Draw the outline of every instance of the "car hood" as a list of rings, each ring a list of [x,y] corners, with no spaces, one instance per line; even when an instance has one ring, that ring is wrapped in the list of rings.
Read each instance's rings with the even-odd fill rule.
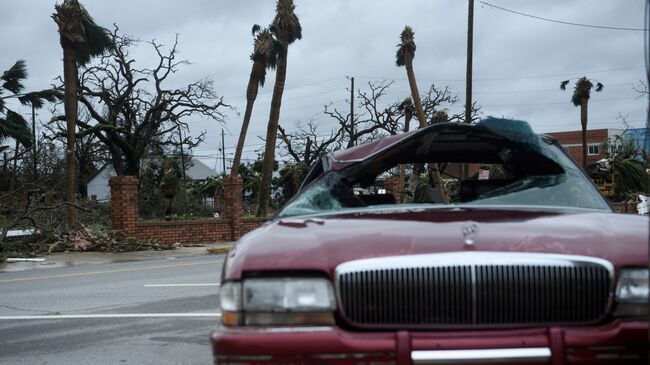
[[[523,209],[469,208],[447,208],[449,209],[387,210],[343,213],[332,215],[274,220],[241,238],[229,254],[224,270],[224,279],[237,280],[245,273],[300,270],[324,272],[333,277],[336,266],[347,261],[366,258],[433,253],[468,251],[497,252],[532,252],[570,254],[596,257],[608,260],[616,267],[635,266],[648,266],[648,217],[589,211],[535,211]],[[477,228],[473,245],[466,244],[462,228],[473,222]]]

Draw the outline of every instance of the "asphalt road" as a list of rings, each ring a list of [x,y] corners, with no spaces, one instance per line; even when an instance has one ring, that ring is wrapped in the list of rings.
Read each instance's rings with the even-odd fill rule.
[[[156,260],[4,273],[0,273],[0,364],[212,364],[209,336],[218,319],[218,282],[224,255]]]

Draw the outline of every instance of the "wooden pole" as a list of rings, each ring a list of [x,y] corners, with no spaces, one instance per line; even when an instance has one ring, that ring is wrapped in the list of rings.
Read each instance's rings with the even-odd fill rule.
[[[32,146],[33,150],[32,151],[33,156],[32,157],[33,167],[32,165],[33,171],[33,177],[36,181],[38,175],[37,170],[37,148],[36,131],[35,110],[33,103],[32,104],[32,135],[33,139]]]
[[[471,123],[472,95],[472,77],[473,49],[473,22],[474,4],[474,0],[468,0],[468,17],[467,40],[467,55],[466,78],[466,93],[465,116],[465,123]]]
[[[225,177],[226,172],[226,168],[225,149],[225,134],[223,128],[221,129],[222,147],[222,157],[223,173]]]
[[[12,192],[14,189],[16,185],[17,171],[17,160],[18,160],[20,144],[18,140],[16,139],[15,143],[15,147],[13,161],[13,165],[10,184],[10,190],[8,191]]]
[[[353,137],[355,132],[354,131],[354,77],[349,78],[351,82],[350,93],[350,139],[352,140]],[[356,145],[356,141],[354,141],[354,145]]]
[[[181,128],[179,124],[178,130],[179,134],[180,152],[180,156],[182,172],[182,176],[185,181],[186,178],[186,171],[184,157],[183,141]]]
[[[468,124],[472,122],[472,93],[473,77],[472,73],[473,63],[473,24],[474,0],[468,0],[468,16],[467,39],[467,54],[466,77],[466,93],[465,114],[465,118],[464,122]],[[469,174],[469,165],[466,163],[461,164],[460,179],[466,179]]]

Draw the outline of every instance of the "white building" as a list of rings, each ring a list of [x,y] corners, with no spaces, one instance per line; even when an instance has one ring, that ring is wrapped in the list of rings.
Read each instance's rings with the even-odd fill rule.
[[[117,176],[112,164],[106,164],[90,179],[87,185],[88,196],[90,197],[95,196],[97,200],[101,202],[110,200],[110,191],[109,180],[111,176]],[[190,165],[186,172],[187,178],[195,180],[204,180],[212,176],[216,176],[218,175],[217,171],[211,168],[199,160],[193,159],[190,163]]]

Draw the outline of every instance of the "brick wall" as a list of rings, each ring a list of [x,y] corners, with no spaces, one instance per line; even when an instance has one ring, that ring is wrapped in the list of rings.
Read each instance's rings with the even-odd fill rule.
[[[224,242],[231,241],[231,224],[230,220],[222,219],[207,219],[203,220],[163,221],[149,221],[137,223],[134,236],[143,240],[155,240],[162,243],[176,243],[174,242],[187,243]]]
[[[581,166],[582,162],[582,131],[569,131],[563,132],[546,133],[563,146],[569,155]],[[608,129],[596,129],[592,130],[587,130],[587,145],[599,145],[599,153],[595,155],[587,155],[587,164],[591,164],[596,162],[601,159],[605,158],[607,152],[601,145],[609,141],[609,133]]]
[[[400,184],[399,177],[390,177],[385,179],[384,184],[384,188],[386,189],[386,193],[388,194],[392,194],[395,198],[396,203],[401,201],[401,194],[403,193],[400,189]]]
[[[233,240],[232,235],[232,221],[227,219],[206,219],[204,220],[164,221],[145,221],[137,223],[134,236],[143,240],[155,240],[162,243],[174,243],[179,242],[182,244],[215,242],[228,242]],[[253,218],[241,218],[238,231],[244,234],[262,225],[267,219]]]
[[[111,190],[111,205],[112,225],[114,231],[133,232],[138,221],[139,215],[137,202],[138,178],[134,176],[114,176],[109,178],[109,183]]]
[[[241,178],[227,179],[224,185],[225,193],[225,206],[224,217],[219,219],[184,220],[180,221],[139,221],[137,201],[138,179],[133,176],[116,176],[110,178],[113,231],[118,231],[140,240],[153,240],[163,243],[178,243],[185,244],[215,242],[225,242],[237,240],[244,234],[262,225],[267,220],[264,218],[241,218]]]
[[[242,236],[247,233],[259,227],[269,220],[266,218],[244,218],[241,220],[240,227],[240,231]]]
[[[231,229],[230,234],[235,240],[240,237],[248,231],[243,231],[241,222],[242,202],[241,196],[242,188],[242,179],[238,176],[234,177],[226,176],[223,183],[224,189],[224,208],[223,212],[224,218],[231,220],[230,229]]]

